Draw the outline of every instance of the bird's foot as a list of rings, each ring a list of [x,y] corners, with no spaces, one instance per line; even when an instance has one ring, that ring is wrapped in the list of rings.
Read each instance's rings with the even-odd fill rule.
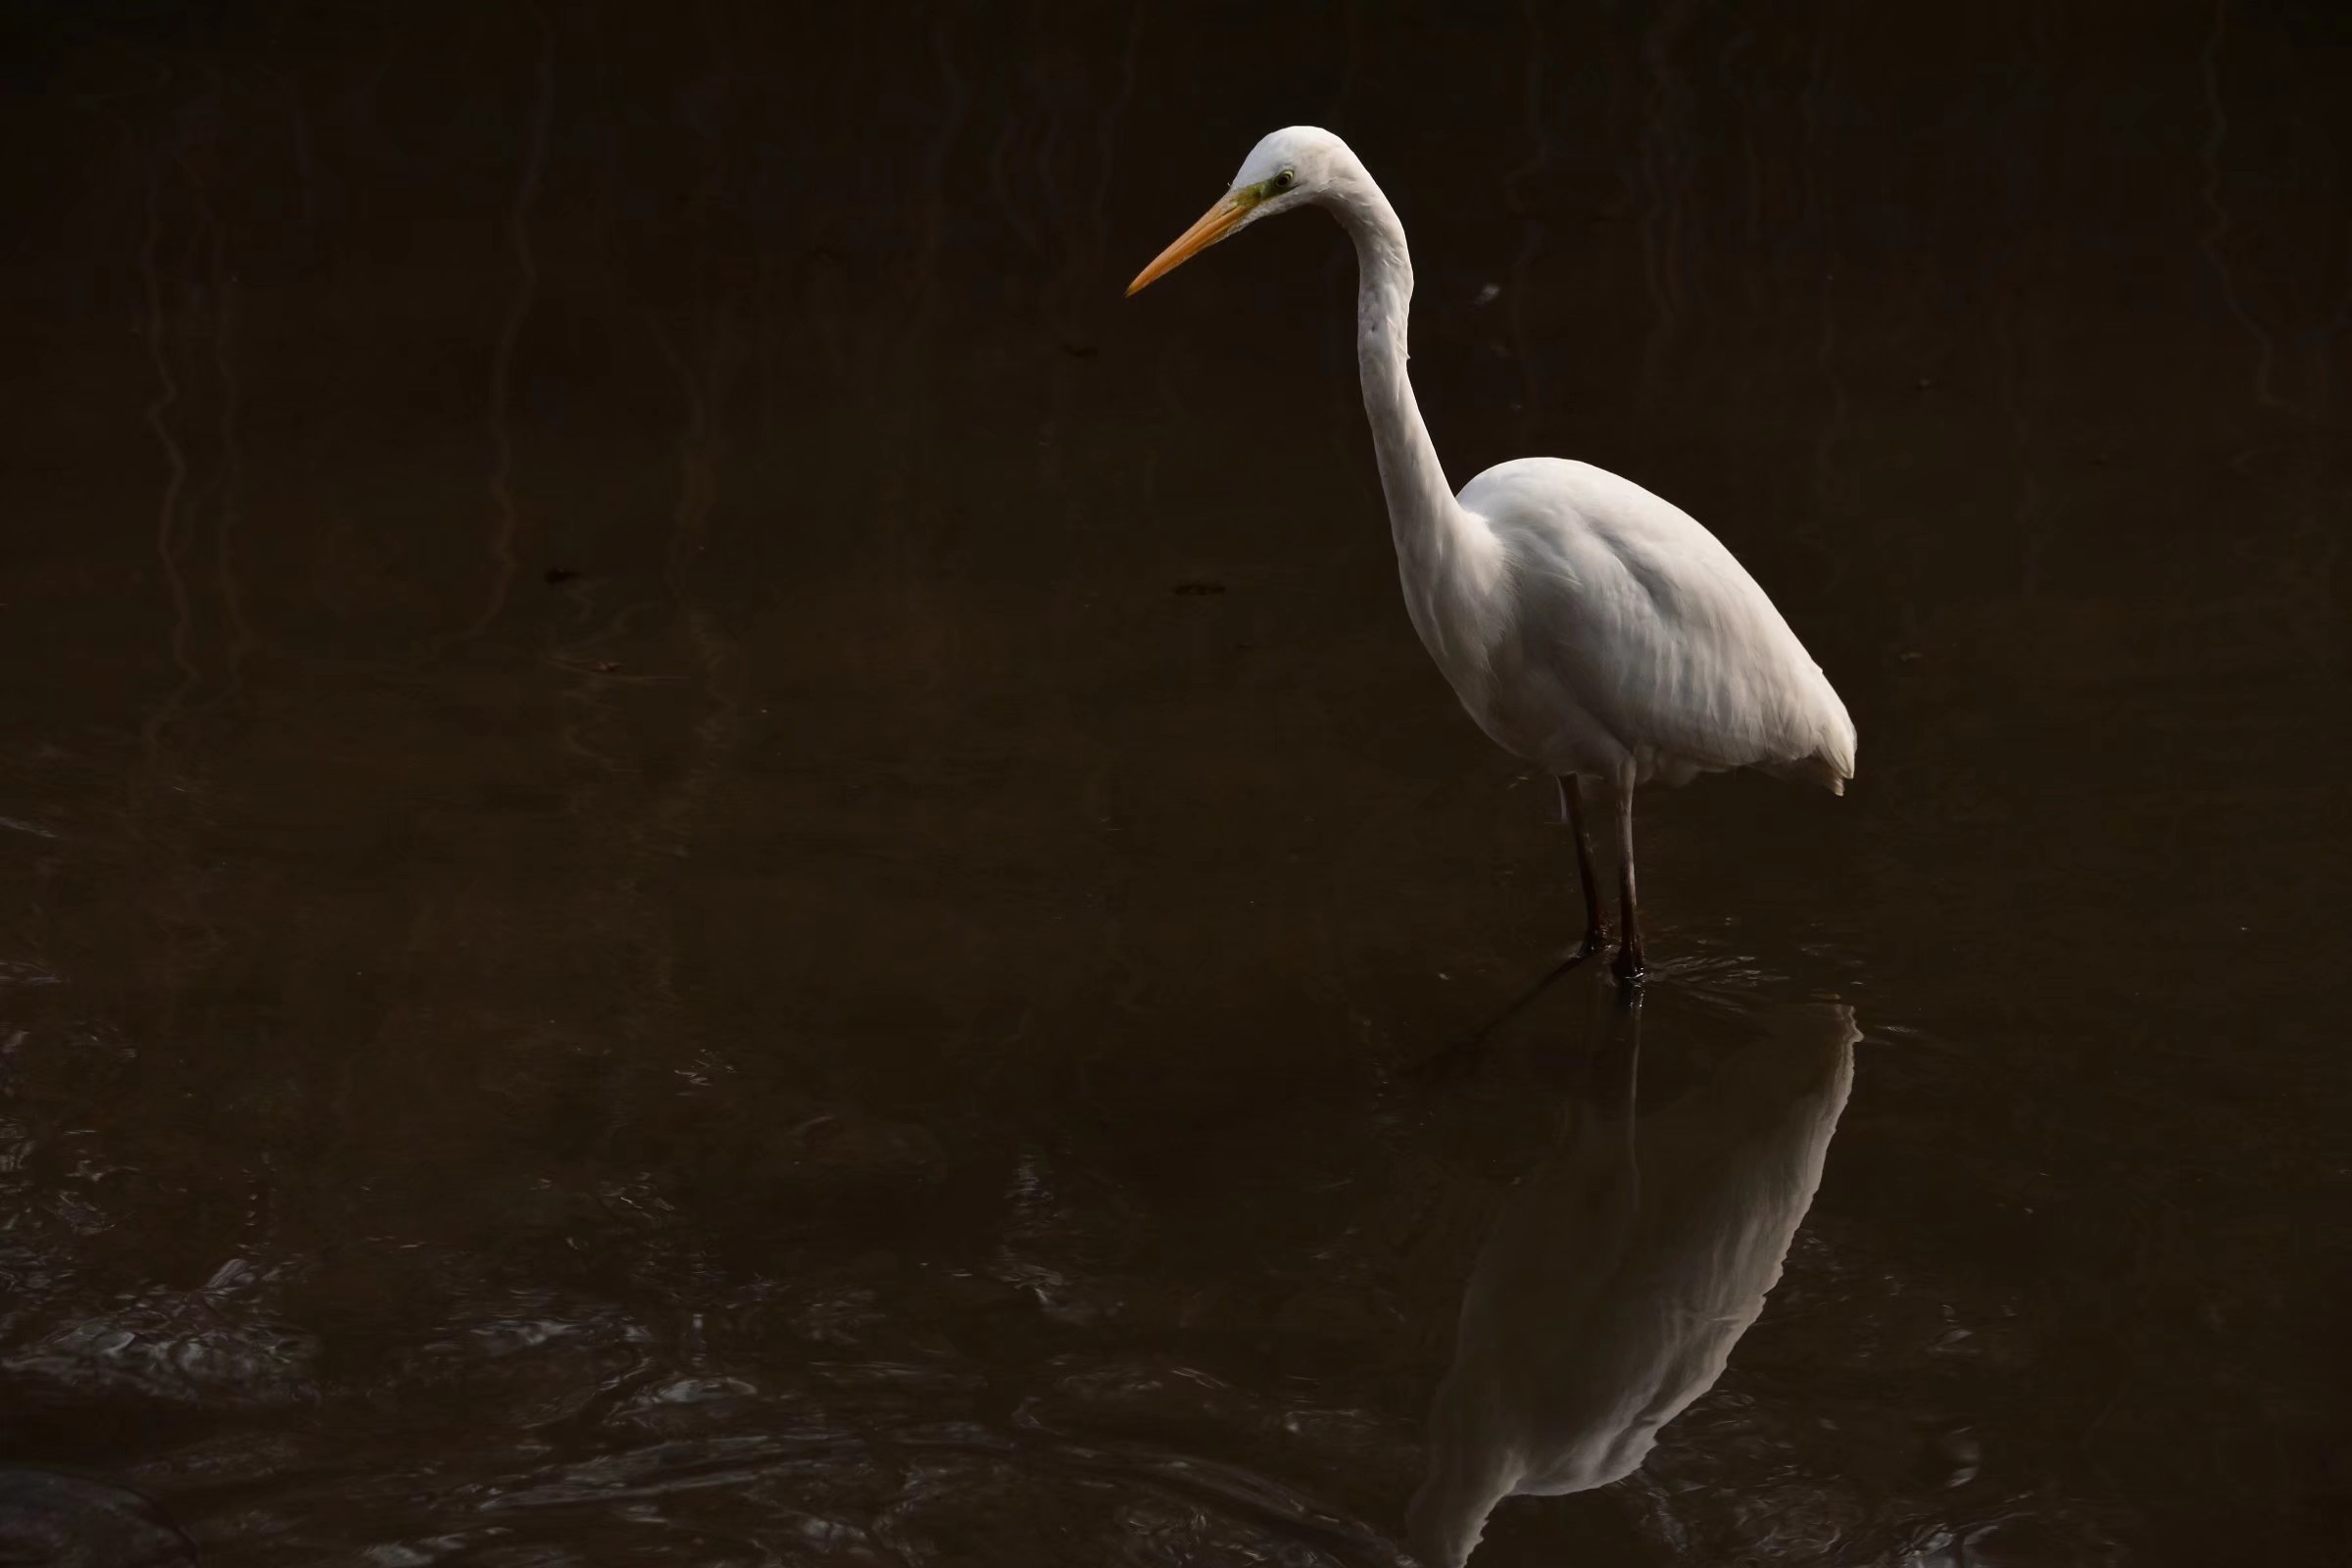
[[[1580,944],[1573,952],[1572,957],[1581,960],[1589,957],[1606,949],[1609,944],[1609,933],[1605,926],[1596,922],[1589,927]]]
[[[1645,971],[1642,950],[1637,943],[1626,943],[1619,948],[1612,969],[1619,987],[1628,993],[1638,991],[1643,982]]]

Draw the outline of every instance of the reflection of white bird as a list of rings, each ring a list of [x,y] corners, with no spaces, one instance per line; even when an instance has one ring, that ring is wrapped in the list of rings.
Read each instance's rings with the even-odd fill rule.
[[[1311,205],[1331,211],[1353,240],[1359,263],[1358,337],[1361,379],[1411,621],[1472,717],[1499,746],[1554,774],[1575,838],[1588,917],[1587,953],[1607,937],[1582,809],[1582,781],[1592,780],[1613,797],[1621,868],[1620,980],[1638,981],[1642,970],[1632,845],[1632,793],[1642,782],[1682,783],[1700,772],[1753,766],[1841,790],[1854,771],[1856,735],[1842,703],[1762,590],[1717,539],[1687,514],[1631,482],[1584,464],[1538,458],[1500,464],[1451,494],[1406,377],[1406,330],[1413,276],[1402,224],[1359,160],[1337,136],[1311,126],[1271,133],[1248,157],[1228,194],[1133,280],[1130,295],[1202,250],[1262,217]]]
[[[1634,1472],[1664,1426],[1720,1378],[1735,1344],[1757,1317],[1817,1189],[1830,1141],[1848,1095],[1856,1031],[1848,1007],[1808,1007],[1778,1036],[1745,1048],[1721,1064],[1711,1081],[1635,1124],[1633,1087],[1638,1021],[1605,1049],[1614,1099],[1581,1099],[1571,1107],[1561,1143],[1514,1197],[1480,1252],[1461,1307],[1453,1362],[1433,1402],[1427,1475],[1408,1511],[1412,1548],[1430,1564],[1455,1568],[1467,1560],[1494,1506],[1511,1494],[1552,1495],[1593,1489]]]

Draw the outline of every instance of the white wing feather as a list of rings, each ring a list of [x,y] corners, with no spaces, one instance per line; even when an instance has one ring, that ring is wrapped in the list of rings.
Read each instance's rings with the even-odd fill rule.
[[[1692,517],[1641,486],[1586,464],[1530,458],[1491,467],[1462,489],[1459,504],[1492,530],[1508,566],[1484,616],[1492,645],[1482,712],[1468,690],[1464,701],[1503,745],[1560,770],[1680,780],[1699,771],[1755,766],[1804,777],[1838,792],[1854,771],[1856,733],[1840,699],[1761,588],[1720,542]]]

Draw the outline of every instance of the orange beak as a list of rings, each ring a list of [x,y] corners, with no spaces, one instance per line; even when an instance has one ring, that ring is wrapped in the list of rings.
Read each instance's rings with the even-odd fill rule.
[[[1126,295],[1131,296],[1193,257],[1226,237],[1242,223],[1253,205],[1237,194],[1230,194],[1213,207],[1164,250],[1127,286]]]

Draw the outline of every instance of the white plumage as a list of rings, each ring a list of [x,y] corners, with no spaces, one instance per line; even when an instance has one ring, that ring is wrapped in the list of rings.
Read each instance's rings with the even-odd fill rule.
[[[1682,783],[1698,772],[1750,765],[1797,770],[1838,792],[1853,770],[1855,735],[1842,704],[1768,598],[1724,546],[1691,516],[1630,481],[1580,462],[1530,458],[1500,465],[1473,478],[1457,499],[1468,519],[1494,533],[1506,565],[1506,604],[1485,670],[1447,671],[1465,705],[1499,745],[1553,771],[1617,781]]]
[[[1687,514],[1633,482],[1581,463],[1537,458],[1499,464],[1451,493],[1405,373],[1406,330],[1413,277],[1402,224],[1361,163],[1338,136],[1311,126],[1269,134],[1249,156],[1228,194],[1129,285],[1132,294],[1193,255],[1262,217],[1308,204],[1330,210],[1354,241],[1359,261],[1358,350],[1363,390],[1412,624],[1470,714],[1496,744],[1554,774],[1575,832],[1589,922],[1586,952],[1606,939],[1581,805],[1583,780],[1603,788],[1616,806],[1624,932],[1617,972],[1630,983],[1642,974],[1631,832],[1633,791],[1643,783],[1681,784],[1700,772],[1750,766],[1841,791],[1854,772],[1856,732],[1839,698],[1763,591],[1716,537]]]

